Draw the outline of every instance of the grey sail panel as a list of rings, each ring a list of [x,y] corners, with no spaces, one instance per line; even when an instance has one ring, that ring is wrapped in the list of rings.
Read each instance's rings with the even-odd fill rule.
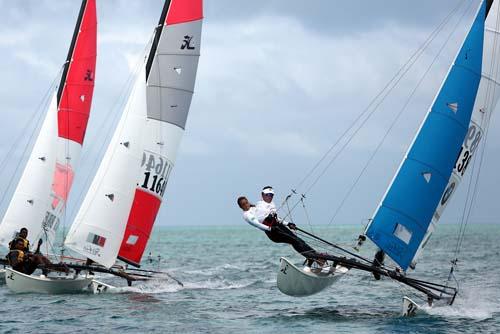
[[[185,128],[194,87],[198,63],[201,31],[201,20],[198,20],[181,24],[166,25],[163,29],[149,75],[147,85],[147,118],[173,124],[183,129]]]

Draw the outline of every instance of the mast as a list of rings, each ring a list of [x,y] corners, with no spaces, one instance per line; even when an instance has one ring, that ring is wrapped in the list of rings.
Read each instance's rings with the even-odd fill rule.
[[[161,15],[161,25],[155,29],[155,35],[148,57],[145,61],[138,76],[113,137],[65,241],[67,247],[109,268],[114,264],[118,256],[125,261],[138,265],[156,218],[184,129],[193,92],[198,61],[201,32],[202,0],[166,0]]]
[[[81,6],[58,90],[58,148],[56,166],[52,180],[52,202],[47,211],[43,226],[44,226],[43,234],[49,239],[54,239],[56,230],[65,211],[68,197],[70,193],[75,175],[79,165],[80,156],[86,132],[92,102],[95,79],[97,35],[96,0],[82,0]]]
[[[65,204],[71,185],[84,136],[93,93],[96,50],[96,17],[95,0],[83,0],[81,5],[72,40],[57,92],[54,92],[52,100],[28,161],[0,226],[0,243],[5,247],[17,231],[22,227],[27,227],[29,231],[28,237],[32,243],[40,237],[45,237],[50,240],[54,238]]]
[[[486,13],[486,2],[482,1],[472,26],[431,107],[404,159],[366,231],[366,235],[384,252],[388,255],[404,270],[409,267],[421,245],[425,245],[427,233],[434,214],[454,169],[458,163],[457,158],[460,154],[460,149],[468,131],[482,73],[483,44]]]
[[[139,266],[164,196],[169,176],[174,166],[178,148],[185,128],[194,88],[200,49],[203,8],[201,0],[166,0],[146,66],[147,90],[147,135],[144,141],[144,148],[141,169],[123,240],[120,249],[118,258],[132,265]]]
[[[73,34],[70,46],[64,67],[63,71],[58,88],[57,97],[57,102],[59,106],[61,98],[62,93],[66,83],[66,79],[69,67],[72,59],[75,46],[80,28],[87,1],[88,0],[82,0],[81,6]]]
[[[166,0],[164,4],[160,18],[157,27],[155,28],[155,32],[150,50],[147,60],[146,65],[146,82],[148,78],[151,68],[157,49],[165,22],[168,10],[170,6],[171,0]]]

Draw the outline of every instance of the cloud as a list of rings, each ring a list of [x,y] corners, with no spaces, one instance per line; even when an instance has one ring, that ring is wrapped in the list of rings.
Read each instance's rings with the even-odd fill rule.
[[[280,189],[289,189],[338,138],[455,4],[455,0],[425,0],[413,3],[389,0],[383,8],[377,3],[368,2],[359,7],[358,3],[321,1],[313,6],[299,2],[259,1],[250,4],[228,0],[206,0],[201,53],[196,86],[185,135],[167,192],[168,198],[160,214],[159,224],[232,223],[233,196],[269,183]],[[9,138],[14,138],[45,92],[65,59],[79,7],[74,0],[6,2],[2,4],[0,35],[0,70],[5,80],[0,85],[5,125],[0,142],[10,143]],[[98,2],[98,60],[95,91],[85,150],[89,147],[87,166],[99,160],[95,147],[112,131],[126,98],[127,80],[144,50],[158,19],[163,0],[111,0]],[[339,220],[352,222],[371,215],[421,122],[446,72],[467,27],[467,17],[456,32],[388,137],[379,154],[353,194],[353,205],[339,215]],[[425,53],[374,114],[313,191],[313,214],[326,217],[337,200],[351,184],[397,114],[447,36],[447,29]],[[494,115],[488,150],[498,150],[497,120]],[[90,166],[77,173],[83,180],[94,172]],[[192,210],[193,201],[201,202],[202,217]],[[484,197],[493,198],[495,181],[490,183]],[[486,212],[492,201],[483,201],[482,212]],[[495,166],[497,158],[490,158],[486,166]],[[495,173],[491,171],[486,173],[493,181]],[[220,196],[212,196],[215,188]]]
[[[38,56],[33,52],[19,51],[14,53],[15,57],[23,62],[28,65],[33,67],[42,72],[48,76],[53,76],[58,73],[61,67],[56,64],[50,60],[44,59]]]

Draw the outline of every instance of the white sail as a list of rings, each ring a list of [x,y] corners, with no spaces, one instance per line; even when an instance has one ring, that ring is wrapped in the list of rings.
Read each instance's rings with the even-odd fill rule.
[[[97,28],[95,0],[83,0],[75,27],[73,37],[57,91],[54,95],[32,152],[0,227],[0,244],[7,246],[9,242],[20,228],[24,227],[28,228],[28,238],[32,243],[40,238],[44,238],[51,244],[65,208],[66,202],[78,164],[79,157],[85,134],[93,96],[96,56],[96,32]]]
[[[202,14],[202,0],[173,0],[165,2],[149,53],[139,75],[116,132],[67,237],[65,244],[71,249],[107,267],[112,266],[118,258],[135,265],[139,263],[162,201],[169,175],[173,167],[186,122],[193,93],[199,55]]]
[[[146,129],[146,94],[145,73],[144,68],[139,74],[116,130],[90,187],[65,240],[65,246],[107,267],[111,267],[115,262],[125,229],[128,215],[133,199],[136,185],[135,181],[140,172],[143,150],[143,134]]]
[[[60,221],[63,216],[75,176],[79,167],[79,160],[90,114],[93,96],[95,76],[97,44],[96,46],[97,34],[96,0],[82,0],[80,11],[75,27],[73,36],[58,91],[58,147],[55,167],[52,182],[51,202],[47,210],[45,219],[43,223],[43,234],[39,237],[45,237],[50,244],[54,239]]]
[[[119,253],[119,259],[134,265],[139,265],[162,202],[170,173],[173,168],[188,116],[194,89],[201,44],[202,16],[202,0],[175,1],[166,1],[155,36],[155,41],[151,49],[146,66],[147,88],[147,129],[144,140],[144,149],[141,172],[138,176],[134,199],[128,219],[124,237]]]
[[[54,171],[57,152],[57,142],[58,138],[57,125],[57,98],[55,93],[52,98],[45,118],[29,158],[7,210],[0,225],[0,244],[8,248],[8,244],[22,227],[26,227],[29,232],[28,239],[33,243],[35,237],[41,234],[43,221],[50,203],[50,197],[52,186],[52,178]]]

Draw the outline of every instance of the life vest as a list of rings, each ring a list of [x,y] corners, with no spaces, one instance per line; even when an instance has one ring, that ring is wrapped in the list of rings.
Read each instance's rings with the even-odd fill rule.
[[[8,260],[10,265],[13,266],[12,262],[11,264],[12,253],[16,253],[17,251],[17,258],[18,264],[24,262],[24,258],[25,254],[23,251],[19,250],[12,250],[8,255]]]
[[[25,251],[29,251],[29,242],[28,240],[21,237],[16,238],[19,239],[21,239],[23,241],[24,245],[24,249]]]
[[[262,223],[263,224],[270,227],[278,223],[277,220],[274,215],[270,215],[266,217]]]
[[[29,241],[27,239],[17,236],[19,237],[14,238],[9,244],[9,248],[12,249],[16,244],[18,240],[22,240],[24,245],[23,246],[24,251],[27,252],[29,251]]]

